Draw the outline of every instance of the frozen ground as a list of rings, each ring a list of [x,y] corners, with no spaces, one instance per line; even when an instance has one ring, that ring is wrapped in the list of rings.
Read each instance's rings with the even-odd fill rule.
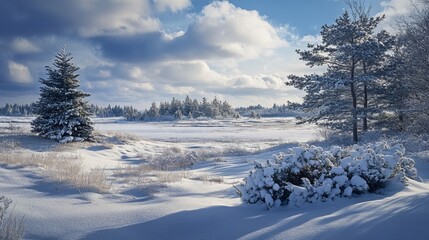
[[[284,207],[266,210],[264,205],[242,205],[233,187],[252,169],[252,161],[265,161],[274,153],[295,145],[316,139],[318,135],[315,126],[309,125],[296,126],[292,119],[277,118],[258,120],[248,120],[146,123],[129,123],[116,119],[96,119],[97,137],[104,142],[75,144],[66,147],[28,134],[30,118],[10,118],[0,117],[0,128],[1,156],[17,153],[14,157],[24,157],[29,154],[57,152],[79,156],[72,160],[81,163],[85,173],[95,168],[105,169],[107,179],[112,185],[108,193],[102,194],[53,182],[43,167],[22,167],[12,164],[0,165],[0,195],[5,195],[14,201],[16,215],[25,217],[26,239],[274,239],[427,239],[429,232],[427,221],[429,214],[429,152],[422,151],[413,154],[423,183],[411,181],[408,187],[390,186],[381,194],[372,194],[320,204],[306,205],[300,208]],[[176,171],[165,171],[155,168],[147,170],[139,167],[170,153],[181,155],[192,150],[205,157],[207,161],[198,162],[191,169]],[[141,172],[136,175],[131,173],[134,168]]]

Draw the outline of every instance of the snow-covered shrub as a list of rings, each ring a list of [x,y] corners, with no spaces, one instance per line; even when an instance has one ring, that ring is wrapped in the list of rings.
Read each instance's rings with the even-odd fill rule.
[[[407,178],[416,178],[417,174],[413,160],[404,156],[405,150],[402,145],[389,146],[385,141],[363,146],[355,145],[348,148],[343,148],[335,146],[327,150],[315,146],[295,147],[274,155],[274,159],[265,164],[255,163],[255,168],[244,181],[240,188],[242,201],[248,203],[264,202],[269,207],[284,204],[294,205],[298,206],[305,202],[314,202],[332,200],[337,197],[351,197],[353,193],[359,194],[367,192],[374,192],[384,187],[386,182],[396,176],[404,182]]]

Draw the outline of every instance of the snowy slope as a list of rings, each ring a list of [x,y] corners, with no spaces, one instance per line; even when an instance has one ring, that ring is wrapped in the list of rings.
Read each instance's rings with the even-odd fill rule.
[[[109,121],[98,124],[97,129],[102,133],[115,131],[139,134],[143,139],[122,136],[126,141],[108,144],[82,144],[63,151],[79,154],[85,170],[101,166],[111,172],[120,167],[138,165],[142,158],[162,154],[164,149],[174,147],[187,150],[222,149],[239,146],[256,153],[242,156],[224,155],[220,160],[198,163],[192,169],[177,172],[183,176],[178,179],[141,187],[112,178],[112,191],[106,195],[66,187],[49,181],[40,168],[9,165],[0,165],[0,195],[4,195],[14,200],[16,216],[25,216],[26,239],[332,239],[427,239],[429,232],[427,221],[429,214],[429,152],[421,152],[415,155],[418,169],[425,182],[410,181],[409,186],[390,186],[380,194],[363,195],[350,199],[339,199],[333,202],[305,205],[299,208],[283,207],[266,210],[265,205],[243,205],[233,187],[252,169],[254,160],[263,161],[270,158],[272,154],[301,142],[313,140],[317,129],[310,125],[296,127],[288,120],[267,119],[256,122],[240,122],[227,121],[141,124],[113,123]],[[0,131],[0,141],[11,139],[19,143],[23,152],[47,152],[55,144],[32,136],[22,135],[14,136],[6,131]],[[0,126],[7,129],[7,122]],[[24,120],[22,127],[28,127]]]

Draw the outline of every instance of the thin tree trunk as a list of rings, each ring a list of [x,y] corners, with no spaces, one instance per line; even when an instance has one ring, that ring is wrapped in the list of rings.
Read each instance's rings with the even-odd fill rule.
[[[399,114],[399,123],[398,128],[400,132],[401,130],[401,133],[404,129],[404,115],[402,111],[400,111]]]
[[[352,118],[353,126],[353,142],[356,143],[358,142],[358,138],[357,115],[357,102],[355,88],[353,81],[351,84],[351,91],[353,102]]]
[[[363,131],[367,131],[368,129],[367,111],[368,103],[368,97],[367,88],[367,84],[365,81],[364,86],[364,110],[363,114],[364,112],[363,121]]]
[[[351,92],[353,103],[352,115],[353,129],[353,142],[356,143],[358,142],[358,138],[357,115],[357,100],[354,82],[355,72],[354,74],[355,68],[355,63],[352,64],[351,73]]]
[[[364,82],[364,107],[363,116],[363,131],[367,131],[368,129],[367,113],[368,101],[368,97],[367,82]],[[363,64],[364,75],[366,75],[366,66],[364,61]]]

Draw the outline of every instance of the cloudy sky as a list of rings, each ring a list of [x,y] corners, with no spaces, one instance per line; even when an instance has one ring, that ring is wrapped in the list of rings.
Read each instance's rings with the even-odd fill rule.
[[[261,104],[267,106],[288,101],[298,101],[303,94],[283,84],[288,74],[303,74],[318,70],[309,69],[299,60],[294,50],[320,40],[318,34],[323,24],[330,24],[347,8],[342,0],[237,0],[223,1],[199,0],[2,0],[0,7],[0,103],[29,103],[37,100],[40,86],[38,79],[46,77],[44,67],[52,64],[55,54],[66,44],[66,49],[73,54],[75,64],[80,67],[79,73],[82,89],[92,94],[88,101],[102,105],[112,104],[129,105],[145,108],[153,101],[165,101],[174,97],[182,99],[187,95],[199,99],[205,96],[211,98],[216,96],[237,106]],[[372,14],[387,14],[383,27],[390,30],[398,17],[408,14],[410,0],[366,0],[372,4]]]

